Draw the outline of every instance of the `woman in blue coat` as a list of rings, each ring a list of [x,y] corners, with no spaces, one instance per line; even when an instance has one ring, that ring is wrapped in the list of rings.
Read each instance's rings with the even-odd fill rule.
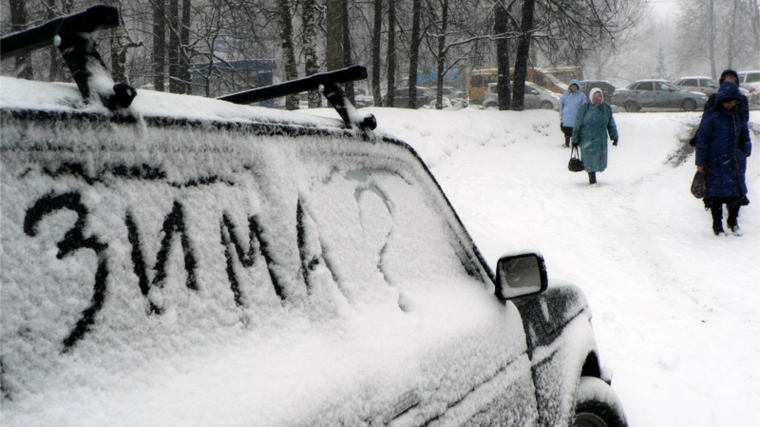
[[[613,141],[613,145],[617,147],[618,139],[618,134],[611,107],[604,100],[603,92],[598,88],[593,88],[590,92],[591,102],[586,102],[579,108],[574,128],[572,134],[572,146],[580,145],[581,152],[584,168],[588,173],[590,185],[596,184],[596,172],[604,171],[607,166],[608,151],[607,136]]]
[[[751,143],[747,123],[739,106],[742,96],[737,85],[725,80],[716,94],[714,106],[703,114],[697,136],[696,147],[696,163],[698,171],[705,172],[706,190],[704,201],[705,207],[711,211],[713,232],[717,235],[725,235],[722,224],[723,204],[727,205],[728,214],[727,225],[734,235],[741,235],[738,220],[740,206],[749,204],[745,176],[748,158],[751,153]]]
[[[565,146],[569,147],[570,138],[571,138],[578,110],[582,104],[587,101],[586,95],[580,90],[580,85],[577,79],[572,79],[567,90],[563,94],[560,103],[559,109],[561,124],[561,129],[565,136]]]

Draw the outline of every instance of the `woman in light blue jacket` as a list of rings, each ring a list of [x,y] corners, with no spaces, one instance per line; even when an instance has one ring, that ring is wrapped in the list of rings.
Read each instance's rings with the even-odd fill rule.
[[[577,114],[579,107],[588,100],[585,95],[580,89],[579,82],[575,79],[571,80],[568,88],[563,94],[561,99],[559,108],[561,124],[561,129],[565,136],[564,147],[569,147],[569,145],[576,119]]]

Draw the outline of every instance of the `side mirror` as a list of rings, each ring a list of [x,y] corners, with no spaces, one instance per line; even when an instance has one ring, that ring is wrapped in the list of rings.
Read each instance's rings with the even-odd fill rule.
[[[502,303],[512,299],[540,293],[547,289],[548,285],[548,278],[545,263],[542,255],[538,253],[528,253],[501,257],[498,262],[496,270],[495,287],[495,294]]]

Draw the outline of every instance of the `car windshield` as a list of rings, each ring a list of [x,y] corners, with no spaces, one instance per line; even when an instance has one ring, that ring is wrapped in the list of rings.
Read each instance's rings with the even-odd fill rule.
[[[544,73],[547,80],[549,80],[552,84],[557,85],[562,83],[557,77],[552,74],[547,72],[548,73]]]
[[[550,93],[550,91],[540,86],[533,84],[526,84],[526,88],[527,87],[531,88],[542,94]]]

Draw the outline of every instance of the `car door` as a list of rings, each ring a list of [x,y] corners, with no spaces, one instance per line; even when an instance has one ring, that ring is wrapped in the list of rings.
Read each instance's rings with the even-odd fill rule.
[[[658,87],[660,94],[660,106],[666,108],[679,108],[688,96],[687,94],[689,91],[667,82],[655,82],[655,86]]]
[[[708,95],[716,93],[719,87],[718,83],[712,79],[699,79],[699,91],[700,91]]]
[[[661,82],[651,82],[653,87],[653,91],[651,93],[651,101],[648,106],[652,107],[661,108],[670,106],[673,102],[674,98],[673,91]]]
[[[526,109],[535,109],[539,108],[540,102],[540,93],[534,88],[528,85],[525,86],[524,107]]]
[[[651,107],[654,102],[654,96],[653,85],[651,81],[645,81],[643,82],[639,82],[634,86],[633,91],[633,98],[640,106],[645,107]]]

